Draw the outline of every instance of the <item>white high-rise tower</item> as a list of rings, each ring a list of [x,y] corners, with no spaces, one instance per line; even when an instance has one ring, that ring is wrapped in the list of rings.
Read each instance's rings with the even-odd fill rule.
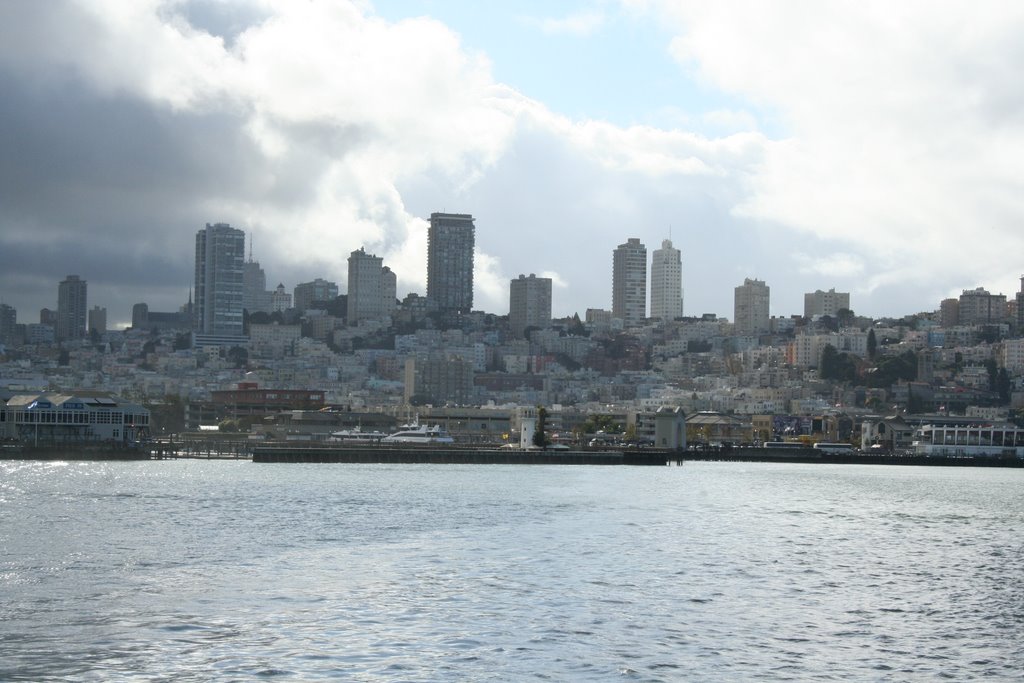
[[[683,315],[683,297],[681,273],[681,257],[680,250],[673,247],[671,239],[662,240],[662,247],[652,253],[650,313],[652,318],[660,318],[664,321],[670,321]]]

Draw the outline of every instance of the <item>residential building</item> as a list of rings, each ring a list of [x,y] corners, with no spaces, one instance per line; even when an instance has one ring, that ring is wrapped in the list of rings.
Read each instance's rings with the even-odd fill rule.
[[[291,293],[286,292],[283,284],[279,284],[275,290],[270,295],[270,306],[271,312],[283,312],[291,308],[292,301],[292,297]]]
[[[475,234],[474,218],[468,214],[431,213],[428,234],[427,276],[427,297],[439,311],[467,313],[472,310],[473,298],[473,277]]]
[[[992,294],[983,288],[979,287],[972,290],[964,290],[959,298],[959,325],[975,325],[1005,322],[1006,316],[1006,296],[1002,294]]]
[[[612,316],[621,319],[626,327],[637,327],[643,324],[646,318],[647,290],[647,255],[646,246],[637,238],[628,238],[626,242],[618,246],[613,252],[612,303]]]
[[[88,328],[90,333],[94,330],[101,335],[106,333],[107,329],[107,311],[105,307],[95,306],[88,312]]]
[[[850,310],[850,293],[837,292],[832,288],[828,291],[817,290],[812,293],[804,293],[804,317],[810,319],[822,316],[836,317],[840,310]]]
[[[662,247],[653,252],[651,266],[651,283],[650,314],[651,318],[659,318],[664,321],[670,321],[683,316],[683,296],[681,272],[681,254],[679,249],[674,248],[671,240],[662,240]]]
[[[1020,277],[1021,283],[1020,290],[1016,295],[1016,314],[1017,334],[1024,334],[1024,275]]]
[[[548,278],[539,278],[532,273],[527,277],[521,274],[510,282],[510,304],[509,323],[512,334],[518,338],[524,337],[525,330],[529,327],[544,329],[551,325],[552,307],[552,280]]]
[[[281,325],[276,323],[262,324],[250,323],[249,328],[249,351],[252,358],[281,358],[295,355],[295,347],[301,336],[301,325]]]
[[[216,223],[198,231],[196,237],[194,327],[198,334],[222,337],[241,337],[243,333],[244,285],[244,258],[245,232],[224,223]]]
[[[87,283],[77,275],[68,275],[65,280],[61,281],[58,288],[58,299],[57,318],[55,332],[58,341],[81,338],[86,334],[87,310]]]
[[[349,325],[355,325],[364,320],[379,320],[391,315],[396,306],[396,276],[389,268],[382,265],[382,258],[365,252],[363,247],[350,253],[348,261],[348,278],[347,317]]]
[[[734,291],[734,327],[736,335],[756,335],[768,332],[770,328],[769,317],[770,288],[761,280],[745,278],[743,285],[737,286]]]
[[[474,382],[473,361],[458,356],[436,352],[424,357],[410,357],[405,362],[405,374],[404,399],[406,403],[419,403],[424,402],[436,405],[452,404],[459,405],[466,405],[472,402]]]
[[[1024,338],[1017,338],[1002,341],[1000,365],[1010,372],[1016,374],[1024,372]]]
[[[944,328],[949,328],[959,326],[959,300],[955,298],[946,298],[940,304],[940,326]]]
[[[296,309],[303,311],[312,308],[313,302],[323,302],[330,301],[338,297],[339,293],[338,284],[321,278],[317,278],[310,282],[296,284],[294,291],[293,304]]]

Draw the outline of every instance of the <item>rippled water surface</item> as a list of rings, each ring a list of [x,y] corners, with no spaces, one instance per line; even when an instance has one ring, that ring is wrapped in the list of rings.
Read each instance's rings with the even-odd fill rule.
[[[197,461],[44,463],[0,461],[0,680],[254,680],[462,681],[955,680],[1019,680],[1024,669],[1024,470],[764,464],[689,463],[677,468],[409,465],[285,465]]]

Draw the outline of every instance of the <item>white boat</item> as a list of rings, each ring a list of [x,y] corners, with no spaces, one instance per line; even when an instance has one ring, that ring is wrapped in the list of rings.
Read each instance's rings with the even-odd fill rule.
[[[913,444],[914,450],[918,455],[967,457],[980,456],[994,456],[1024,458],[1024,430],[1011,425],[985,425],[926,425],[917,430]]]
[[[363,431],[359,428],[348,430],[342,430],[331,433],[329,441],[353,443],[378,443],[388,435],[378,431]]]
[[[411,424],[400,427],[398,431],[381,439],[381,443],[412,443],[435,444],[449,444],[454,443],[454,439],[441,427],[437,425],[434,426]]]

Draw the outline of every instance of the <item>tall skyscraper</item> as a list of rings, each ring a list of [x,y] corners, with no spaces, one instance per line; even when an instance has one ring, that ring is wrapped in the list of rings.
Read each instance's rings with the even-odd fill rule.
[[[548,278],[538,278],[532,273],[527,277],[521,274],[510,282],[510,304],[509,323],[512,334],[518,338],[522,338],[527,327],[547,328],[551,326],[552,296],[552,280]]]
[[[194,324],[195,332],[206,335],[231,336],[241,337],[243,333],[243,281],[245,233],[225,223],[216,223],[198,231],[196,236]]]
[[[0,344],[12,344],[16,338],[17,320],[17,314],[16,309],[6,304],[0,304]]]
[[[87,310],[86,306],[87,296],[87,283],[76,275],[68,275],[65,280],[61,281],[58,288],[58,304],[55,334],[58,341],[81,338],[86,334]]]
[[[650,314],[652,318],[659,318],[665,321],[670,321],[683,315],[683,298],[681,272],[681,257],[680,250],[674,248],[671,240],[662,240],[662,247],[654,251],[652,255],[651,272],[651,291]]]
[[[756,335],[769,331],[769,314],[770,288],[761,280],[746,278],[742,286],[737,286],[734,291],[734,316],[735,334],[740,335]]]
[[[395,306],[396,277],[389,268],[382,266],[382,258],[366,252],[361,248],[350,253],[348,261],[347,319],[349,325],[354,325],[363,320],[378,320],[392,313]]]
[[[612,313],[613,317],[623,319],[625,327],[634,327],[642,325],[646,317],[647,289],[647,255],[646,246],[637,238],[628,238],[627,242],[618,246],[613,253],[613,282]]]
[[[427,299],[441,311],[467,313],[473,309],[473,276],[475,233],[474,217],[468,214],[431,213],[428,234],[427,280]]]
[[[266,275],[259,262],[250,259],[243,264],[243,308],[251,314],[257,312],[271,312],[271,294],[266,287]]]

